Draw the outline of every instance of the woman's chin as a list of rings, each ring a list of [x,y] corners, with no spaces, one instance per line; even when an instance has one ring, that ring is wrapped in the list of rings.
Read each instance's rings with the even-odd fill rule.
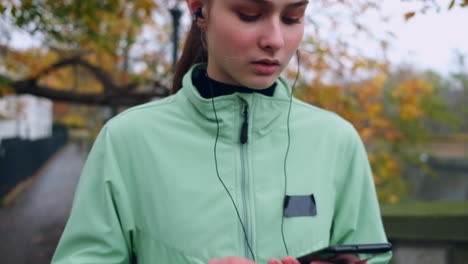
[[[246,80],[245,84],[243,85],[251,89],[260,90],[268,88],[274,84],[277,78],[277,76],[267,76],[269,77],[263,76],[256,76],[250,80]]]

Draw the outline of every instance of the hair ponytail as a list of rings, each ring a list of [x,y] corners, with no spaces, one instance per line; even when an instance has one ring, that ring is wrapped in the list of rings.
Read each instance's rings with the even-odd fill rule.
[[[182,54],[176,66],[174,74],[171,93],[174,94],[182,87],[182,80],[187,71],[191,68],[194,64],[202,62],[206,62],[207,58],[207,53],[206,48],[203,42],[203,38],[202,34],[204,34],[195,21],[192,25],[185,42]]]

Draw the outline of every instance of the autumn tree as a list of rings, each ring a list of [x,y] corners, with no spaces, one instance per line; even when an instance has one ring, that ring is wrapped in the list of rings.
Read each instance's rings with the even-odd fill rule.
[[[450,116],[443,115],[443,113],[439,113],[436,108],[432,110],[436,118],[435,122],[428,123],[433,134],[440,135],[449,134],[468,133],[468,106],[466,103],[468,100],[468,66],[465,61],[465,59],[468,54],[464,54],[457,50],[454,55],[454,68],[451,73],[445,76],[433,71],[428,71],[423,74],[423,78],[427,80],[436,90],[440,92],[441,97],[447,106],[447,110],[450,112]]]
[[[167,24],[155,22],[153,18],[164,9],[160,3],[152,1],[100,1],[88,0],[67,2],[55,1],[2,1],[0,7],[1,15],[13,25],[43,38],[44,47],[39,50],[19,51],[6,45],[2,46],[1,58],[6,66],[2,78],[3,87],[10,86],[20,93],[28,92],[58,100],[85,103],[120,105],[133,105],[147,101],[153,97],[168,95],[168,89],[160,81],[158,74],[166,74],[168,66],[165,51],[157,50],[147,53],[139,53],[136,58],[130,54],[132,49],[137,49],[143,40],[138,39],[144,29],[157,33],[155,37],[161,39],[167,34]],[[136,73],[133,66],[135,60],[147,70]],[[22,76],[20,80],[10,77],[15,75]],[[156,67],[153,61],[151,66],[149,60],[158,62]]]

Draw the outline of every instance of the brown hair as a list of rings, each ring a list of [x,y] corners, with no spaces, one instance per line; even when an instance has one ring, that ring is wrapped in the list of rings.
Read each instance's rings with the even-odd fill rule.
[[[174,74],[171,93],[173,94],[177,92],[182,86],[182,80],[187,71],[191,68],[194,64],[207,61],[207,53],[206,46],[203,40],[205,32],[202,31],[195,21],[193,22],[191,28],[185,41],[184,48],[182,52],[181,56],[177,63]]]

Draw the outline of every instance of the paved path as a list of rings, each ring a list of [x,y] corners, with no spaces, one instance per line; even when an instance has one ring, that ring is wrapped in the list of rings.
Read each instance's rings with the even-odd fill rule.
[[[69,214],[77,182],[88,151],[75,144],[68,144],[56,153],[48,163],[32,178],[32,182],[9,208],[0,208],[0,263],[5,264],[24,264],[28,263],[41,264],[49,263]]]

